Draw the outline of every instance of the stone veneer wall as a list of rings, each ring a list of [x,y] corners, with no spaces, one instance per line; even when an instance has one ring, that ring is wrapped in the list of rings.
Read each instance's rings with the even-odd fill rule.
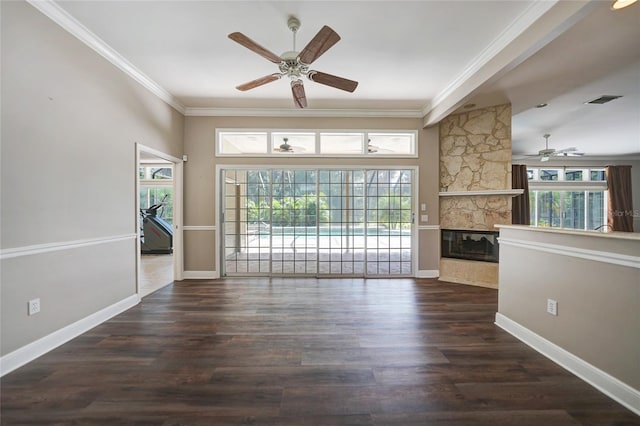
[[[511,105],[505,104],[451,115],[440,122],[440,190],[449,192],[511,189]],[[511,196],[500,195],[480,196],[457,195],[440,197],[440,229],[495,230],[494,224],[511,224]],[[440,263],[441,279],[455,282],[492,287],[497,287],[497,264],[470,261],[466,268],[461,267],[460,262],[442,258]]]

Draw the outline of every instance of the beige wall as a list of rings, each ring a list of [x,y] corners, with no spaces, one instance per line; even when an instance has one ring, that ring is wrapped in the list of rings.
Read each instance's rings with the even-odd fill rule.
[[[616,265],[610,261],[579,258],[570,254],[582,250],[610,253],[614,259],[621,259],[627,256],[634,257],[637,266],[640,249],[640,239],[631,240],[615,239],[600,235],[592,236],[574,235],[560,231],[550,232],[501,228],[500,267],[499,313],[636,389],[640,389],[640,369],[637,364],[640,357],[640,286],[638,267]],[[558,301],[558,316],[553,316],[546,312],[547,298]],[[514,240],[525,246],[518,247],[505,243],[505,239]],[[549,245],[553,248],[563,247],[559,252],[548,252]],[[528,248],[535,243],[539,249]]]
[[[426,203],[429,220],[418,225],[438,225],[438,149],[437,128],[421,129],[421,119],[341,118],[280,118],[258,117],[186,117],[184,147],[189,160],[185,165],[185,226],[216,226],[215,174],[216,166],[237,164],[247,166],[256,166],[276,164],[286,166],[374,166],[387,167],[391,165],[419,167],[419,203]],[[256,158],[215,158],[215,132],[217,128],[331,129],[384,130],[400,129],[405,130],[418,130],[419,158],[412,159],[356,158]],[[210,260],[215,257],[215,232],[203,231],[188,231],[189,239],[185,238],[185,269],[196,271],[213,271]],[[438,251],[439,239],[427,237],[428,244],[422,241],[422,235],[428,232],[421,232],[419,270],[438,270],[438,265],[433,254]],[[418,217],[426,212],[416,212]],[[195,233],[204,234],[196,237]]]
[[[2,356],[136,293],[135,262],[135,237],[137,218],[135,207],[135,141],[178,157],[182,157],[183,116],[25,2],[1,2],[1,55],[2,65],[1,88],[1,245],[3,252],[23,249],[23,255],[3,259],[1,267],[1,306]],[[97,239],[96,245],[39,253],[34,249],[49,244],[66,244]],[[27,300],[41,298],[41,313],[27,317]],[[110,238],[129,235],[126,239],[108,242]]]

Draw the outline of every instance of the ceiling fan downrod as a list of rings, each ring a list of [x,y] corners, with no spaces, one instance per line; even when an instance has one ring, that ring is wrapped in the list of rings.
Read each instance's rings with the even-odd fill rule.
[[[300,21],[296,18],[296,17],[292,16],[288,18],[288,27],[293,33],[293,51],[296,51],[296,36],[297,32],[301,25]]]
[[[288,28],[293,32],[293,50],[282,53],[281,57],[282,61],[279,66],[281,76],[288,76],[292,82],[295,81],[300,80],[301,76],[308,74],[309,69],[308,65],[302,63],[299,58],[299,53],[296,49],[296,34],[301,25],[300,21],[295,17],[291,16],[288,20]]]

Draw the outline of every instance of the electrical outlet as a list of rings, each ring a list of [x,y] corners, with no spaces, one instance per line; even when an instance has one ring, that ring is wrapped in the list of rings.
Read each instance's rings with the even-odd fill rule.
[[[558,314],[558,303],[557,301],[552,299],[548,299],[547,302],[547,312],[552,315],[557,316]]]
[[[36,314],[40,312],[40,300],[40,298],[33,299],[28,302],[28,315],[30,316]]]

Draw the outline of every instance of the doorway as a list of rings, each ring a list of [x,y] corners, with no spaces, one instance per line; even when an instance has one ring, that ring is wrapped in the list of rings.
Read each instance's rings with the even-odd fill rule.
[[[223,186],[222,195],[222,274],[229,276],[382,276],[412,276],[414,272],[414,228],[413,223],[414,169],[298,169],[262,168],[258,169],[221,169]]]
[[[142,298],[181,278],[181,250],[182,240],[180,231],[181,209],[181,193],[182,161],[144,146],[138,144],[137,153],[137,181],[136,220],[138,237],[137,242],[137,292]]]

